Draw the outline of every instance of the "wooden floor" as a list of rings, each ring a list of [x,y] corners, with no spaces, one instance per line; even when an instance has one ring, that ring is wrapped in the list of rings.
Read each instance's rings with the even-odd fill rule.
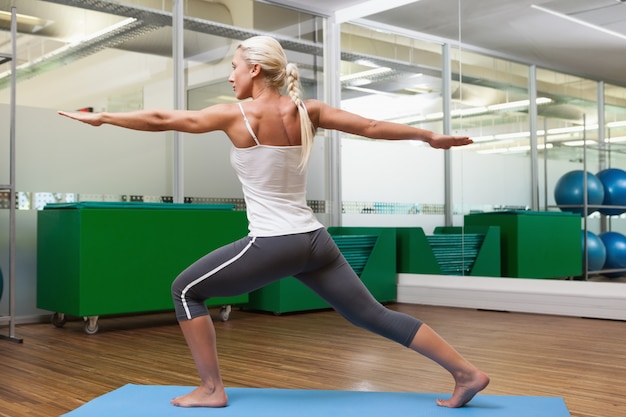
[[[484,393],[527,396],[555,396],[564,398],[572,417],[609,417],[626,416],[626,322],[409,305],[389,305],[389,307],[417,316],[432,326],[464,355],[490,375],[493,381]],[[81,321],[69,321],[63,329],[48,324],[18,325],[16,335],[24,340],[23,344],[0,340],[0,417],[52,417],[68,412],[88,401],[128,383],[162,385],[195,385],[198,381],[190,355],[171,313],[100,319],[100,332],[91,336],[84,334]],[[215,321],[223,376],[227,387],[270,387],[281,388],[450,393],[453,382],[448,374],[430,361],[400,346],[348,324],[331,311],[276,316],[269,314],[240,311],[234,309],[228,322]]]

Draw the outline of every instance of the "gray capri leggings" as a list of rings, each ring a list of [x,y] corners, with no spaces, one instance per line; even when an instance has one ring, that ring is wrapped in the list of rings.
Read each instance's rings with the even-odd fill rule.
[[[351,323],[409,347],[422,322],[406,314],[387,309],[373,297],[348,263],[325,228],[321,228],[312,232],[272,237],[246,237],[217,249],[201,258],[183,271],[172,284],[172,292],[177,319],[182,321],[209,314],[205,302],[208,298],[234,296],[253,291],[284,277],[293,276],[310,288],[322,298]]]

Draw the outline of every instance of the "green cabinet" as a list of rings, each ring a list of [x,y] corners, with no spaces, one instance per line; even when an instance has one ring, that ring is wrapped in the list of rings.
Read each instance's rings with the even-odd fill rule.
[[[558,212],[511,211],[470,214],[465,216],[465,226],[500,226],[501,239],[502,276],[518,278],[559,278],[582,275],[581,218],[579,214]]]
[[[173,309],[170,289],[173,279],[186,267],[209,251],[247,235],[247,221],[245,212],[235,211],[228,205],[206,205],[159,203],[77,203],[47,205],[44,210],[38,212],[37,240],[37,307],[54,312],[82,317],[157,311]],[[243,304],[249,297],[245,294],[237,297],[209,300],[210,305]]]

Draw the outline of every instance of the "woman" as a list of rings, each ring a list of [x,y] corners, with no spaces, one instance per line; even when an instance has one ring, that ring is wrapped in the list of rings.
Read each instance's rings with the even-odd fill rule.
[[[289,62],[280,44],[272,37],[258,36],[242,42],[234,53],[229,81],[238,100],[253,99],[239,104],[218,104],[199,111],[171,110],[166,111],[150,110],[122,113],[59,113],[64,116],[95,126],[107,124],[143,131],[175,131],[199,133],[221,130],[232,140],[231,162],[242,184],[249,222],[249,235],[204,256],[181,273],[171,285],[177,318],[193,357],[202,383],[194,391],[172,400],[172,404],[183,407],[224,407],[228,401],[219,370],[214,328],[204,301],[211,297],[232,296],[253,291],[283,277],[294,276],[318,294],[350,322],[395,341],[435,361],[452,374],[456,385],[450,399],[436,401],[442,407],[462,407],[489,384],[489,377],[466,360],[426,324],[408,315],[387,309],[373,298],[341,254],[331,237],[306,204],[306,167],[316,128],[333,129],[373,139],[425,141],[433,148],[445,149],[472,143],[468,137],[443,135],[405,125],[367,119],[313,100],[302,101],[297,67]],[[288,95],[281,94],[281,89],[286,86]]]

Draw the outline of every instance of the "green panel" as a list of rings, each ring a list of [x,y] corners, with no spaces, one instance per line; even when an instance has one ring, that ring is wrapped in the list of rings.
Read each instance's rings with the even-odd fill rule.
[[[421,227],[404,227],[397,228],[398,256],[397,262],[398,272],[405,273],[443,275],[460,275],[457,264],[469,265],[470,271],[465,275],[476,276],[500,276],[500,244],[499,227],[436,227],[433,235],[427,236]],[[467,246],[463,249],[463,242],[467,237]],[[463,257],[465,249],[467,257]],[[447,266],[441,262],[448,262]],[[441,256],[445,259],[437,259]]]
[[[571,213],[551,212],[538,212],[516,211],[472,214],[465,216],[465,225],[499,226],[501,235],[502,276],[506,277],[527,278],[558,278],[581,275],[582,271],[582,262],[580,238],[580,215]]]
[[[389,302],[397,300],[397,269],[396,262],[397,256],[396,229],[392,228],[362,227],[333,227],[328,230],[333,235],[374,235],[378,237],[368,260],[360,276],[361,279],[368,289],[377,300],[381,302]]]
[[[202,210],[192,206],[188,209],[156,207],[102,207],[82,206],[74,209],[44,210],[39,212],[38,251],[39,255],[38,274],[38,307],[71,315],[86,316],[157,311],[173,308],[170,291],[171,282],[187,266],[211,250],[245,236],[247,232],[247,220],[244,212],[225,210]],[[210,305],[239,304],[247,302],[247,294],[237,297],[209,300]],[[42,294],[57,285],[62,289],[49,296]],[[70,271],[61,274],[57,271]]]
[[[470,276],[497,277],[501,277],[501,252],[500,243],[501,239],[499,226],[466,226],[465,229],[468,233],[484,233],[484,239],[471,271]]]
[[[58,211],[38,211],[37,238],[37,307],[44,309],[57,312],[68,311],[79,311],[79,304],[80,278],[78,256],[80,247],[79,232],[79,215],[77,211],[62,213]]]
[[[422,228],[418,227],[404,227],[396,229],[398,245],[398,257],[397,261],[398,267],[398,272],[403,273],[426,274],[441,274],[441,270],[424,232]]]

